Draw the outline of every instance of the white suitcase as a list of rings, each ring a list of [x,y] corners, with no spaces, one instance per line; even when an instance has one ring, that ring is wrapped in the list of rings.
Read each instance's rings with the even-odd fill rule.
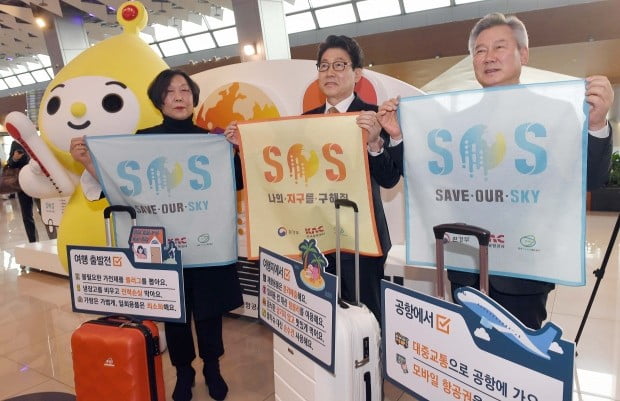
[[[367,307],[359,302],[359,234],[357,205],[351,201],[340,199],[336,201],[336,232],[340,232],[339,212],[340,206],[352,207],[355,213],[356,271],[356,304],[349,304],[340,300],[340,288],[338,288],[338,304],[336,308],[335,370],[334,374],[324,369],[274,334],[273,338],[274,350],[274,371],[275,399],[281,401],[379,401],[382,397],[382,373],[380,363],[380,330],[377,320]],[[337,236],[336,246],[337,274],[340,277],[340,242]]]

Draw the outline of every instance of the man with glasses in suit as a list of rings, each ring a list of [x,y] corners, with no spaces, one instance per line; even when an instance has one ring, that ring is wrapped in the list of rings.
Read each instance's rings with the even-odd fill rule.
[[[384,266],[391,244],[387,223],[380,194],[380,187],[391,188],[397,184],[402,174],[403,148],[401,131],[391,134],[382,129],[381,122],[377,115],[377,105],[367,103],[354,92],[355,84],[362,78],[363,58],[363,51],[355,40],[346,36],[329,35],[318,47],[317,62],[319,88],[326,98],[326,104],[303,114],[319,114],[339,112],[361,112],[357,119],[358,126],[368,131],[367,146],[375,220],[381,246],[382,256],[374,257],[360,256],[360,299],[374,314],[381,324],[381,304],[380,283],[384,273]],[[353,301],[355,296],[354,277],[354,255],[343,252],[341,265],[343,278],[342,297],[348,301]],[[326,255],[329,263],[328,271],[335,274],[335,253]]]

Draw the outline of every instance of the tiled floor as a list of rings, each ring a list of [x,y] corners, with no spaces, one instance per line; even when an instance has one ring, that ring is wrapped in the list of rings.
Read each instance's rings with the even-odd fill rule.
[[[17,202],[13,200],[0,200],[0,399],[44,391],[73,392],[73,375],[69,342],[72,331],[91,316],[72,312],[67,279],[46,273],[20,269],[13,256],[13,247],[26,239]],[[620,299],[619,246],[616,245],[588,321],[578,347],[574,400],[595,401],[620,400]],[[272,335],[266,328],[255,322],[244,319],[224,318],[226,355],[222,358],[223,375],[229,383],[230,391],[227,400],[252,401],[274,400],[272,345]],[[584,288],[560,287],[551,294],[548,306],[552,320],[564,329],[565,338],[574,339],[595,280],[591,272],[598,267],[602,259],[615,218],[614,213],[591,213],[588,217],[588,283]],[[414,399],[387,382],[385,388],[385,401],[409,401]],[[167,355],[163,357],[168,398],[174,385],[175,377]],[[194,393],[194,400],[210,400],[204,382],[198,377]],[[45,232],[40,225],[39,234]]]

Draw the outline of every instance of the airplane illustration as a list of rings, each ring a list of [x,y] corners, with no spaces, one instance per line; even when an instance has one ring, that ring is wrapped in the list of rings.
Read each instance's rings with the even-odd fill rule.
[[[481,318],[480,322],[482,326],[488,329],[494,329],[505,336],[520,347],[531,353],[548,360],[550,359],[548,351],[558,346],[554,341],[556,337],[560,332],[557,326],[550,324],[545,325],[545,327],[534,334],[527,334],[522,327],[509,317],[509,312],[500,309],[493,303],[481,296],[482,294],[470,288],[462,288],[455,293],[456,297],[461,304],[466,308],[470,310]]]

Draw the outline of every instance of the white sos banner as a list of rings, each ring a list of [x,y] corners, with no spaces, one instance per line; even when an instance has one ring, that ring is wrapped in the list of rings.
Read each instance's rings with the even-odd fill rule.
[[[99,180],[111,205],[130,205],[136,210],[138,226],[164,227],[168,239],[173,241],[182,252],[184,268],[227,265],[237,261],[236,229],[236,207],[234,170],[231,146],[222,135],[189,134],[143,134],[130,135],[87,137],[87,143],[93,157]],[[127,238],[130,226],[127,219],[119,219],[114,221],[117,238]],[[124,239],[118,241],[120,247]]]
[[[401,100],[399,116],[404,135],[407,232],[407,263],[417,265],[435,265],[433,225],[460,222],[487,228],[492,233],[489,249],[489,268],[491,274],[533,279],[570,285],[583,285],[585,281],[585,256],[584,252],[587,137],[587,105],[584,98],[584,80],[546,84],[522,85],[413,97]],[[444,240],[454,243],[446,251],[446,266],[454,270],[477,272],[477,242],[472,238],[449,234]]]

